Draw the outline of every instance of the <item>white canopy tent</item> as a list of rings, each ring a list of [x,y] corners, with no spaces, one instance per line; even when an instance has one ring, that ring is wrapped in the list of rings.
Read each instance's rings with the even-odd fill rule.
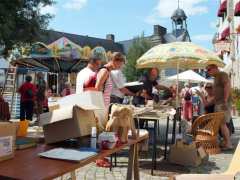
[[[177,79],[182,82],[190,82],[195,83],[206,82],[210,82],[212,81],[208,80],[202,76],[195,72],[191,70],[186,70],[188,71],[185,71],[181,73],[178,74],[178,78],[177,75],[171,76],[167,78],[167,80],[172,81],[176,81]]]

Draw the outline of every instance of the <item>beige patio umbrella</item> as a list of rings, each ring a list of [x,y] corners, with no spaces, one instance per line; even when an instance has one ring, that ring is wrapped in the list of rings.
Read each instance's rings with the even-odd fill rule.
[[[202,69],[206,67],[206,66],[210,64],[214,64],[218,66],[219,67],[224,67],[224,64],[222,60],[216,55],[212,52],[202,47],[190,42],[172,42],[174,43],[162,44],[158,45],[154,47],[149,50],[138,59],[136,67],[139,68],[149,68],[156,67],[160,69],[172,68],[176,68],[177,70],[177,77],[178,75],[179,69]],[[177,79],[177,89],[178,87],[178,77]],[[177,99],[177,105],[178,103],[178,97]]]

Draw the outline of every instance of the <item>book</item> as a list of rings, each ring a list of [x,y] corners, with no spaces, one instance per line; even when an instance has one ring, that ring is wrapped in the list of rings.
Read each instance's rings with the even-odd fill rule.
[[[28,138],[17,138],[16,141],[15,146],[16,144],[16,148],[17,150],[22,149],[31,148],[29,147],[34,147],[38,144],[37,143],[34,139]]]
[[[95,155],[97,155],[97,153],[92,151],[83,151],[76,149],[57,148],[56,148],[49,150],[45,152],[37,154],[41,157],[56,159],[65,160],[73,161],[77,161],[77,162],[91,157]]]

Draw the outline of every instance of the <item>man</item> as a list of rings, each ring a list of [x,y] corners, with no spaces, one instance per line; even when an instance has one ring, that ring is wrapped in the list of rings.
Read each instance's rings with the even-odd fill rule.
[[[110,101],[112,103],[116,103],[121,104],[123,103],[124,95],[134,96],[135,94],[124,87],[124,85],[126,82],[126,80],[121,70],[121,69],[117,70],[112,70],[111,72],[111,76],[113,85],[112,90]]]
[[[152,90],[153,92],[153,87],[154,87],[158,90],[167,90],[168,88],[164,86],[158,84],[157,80],[159,73],[158,69],[156,68],[151,68],[148,73],[147,75],[143,76],[141,80],[139,81],[143,82],[143,86],[144,86],[143,90],[145,95],[145,97],[147,100],[151,100],[153,99],[153,95]]]
[[[46,94],[47,85],[45,80],[44,79],[44,74],[40,72],[37,75],[37,81],[36,88],[37,86],[36,101],[37,109],[36,109],[38,117],[38,121],[39,120],[39,116],[42,112],[43,114],[43,105],[46,98],[45,94]]]
[[[90,57],[88,65],[78,73],[76,81],[76,94],[80,93],[86,90],[88,90],[95,89],[96,77],[96,73],[101,66],[102,62],[102,56],[101,56],[97,54],[92,53],[91,57]]]
[[[31,121],[32,120],[33,112],[34,102],[37,91],[37,89],[35,85],[31,83],[32,79],[32,77],[30,76],[26,76],[25,80],[26,80],[24,84],[21,85],[21,86],[18,90],[21,96],[20,105],[20,121],[29,120]]]
[[[221,72],[216,65],[215,65],[212,64],[207,66],[207,72],[210,76],[214,77],[214,81],[213,88],[214,94],[215,112],[223,111],[225,112],[225,116],[224,121],[221,125],[221,130],[223,137],[224,140],[223,149],[232,149],[232,144],[230,138],[230,133],[226,123],[229,123],[231,118],[231,100],[232,102],[231,93],[231,85],[230,80],[228,76],[225,72]]]

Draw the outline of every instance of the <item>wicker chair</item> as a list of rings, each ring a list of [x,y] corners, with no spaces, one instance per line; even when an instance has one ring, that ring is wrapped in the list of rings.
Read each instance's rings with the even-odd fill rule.
[[[220,153],[220,149],[218,145],[217,138],[218,133],[220,128],[220,126],[224,118],[224,112],[219,112],[215,113],[211,113],[198,117],[194,122],[192,126],[192,132],[194,139],[196,142],[197,146],[201,146],[205,149],[208,154],[215,154]]]

